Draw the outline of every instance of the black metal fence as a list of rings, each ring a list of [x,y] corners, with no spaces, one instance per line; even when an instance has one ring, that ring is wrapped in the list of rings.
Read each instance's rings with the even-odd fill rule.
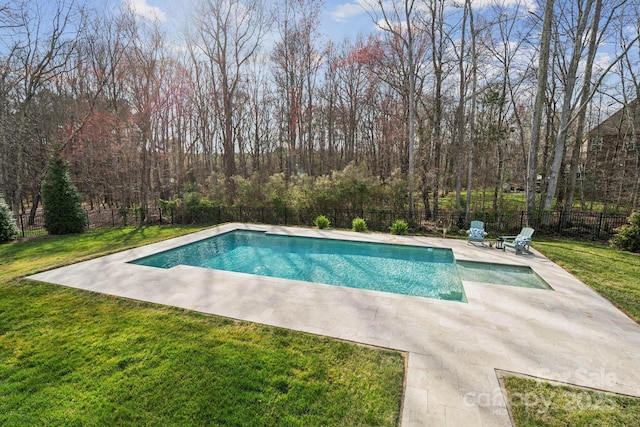
[[[349,229],[355,217],[364,218],[370,231],[388,232],[393,221],[400,219],[408,222],[413,233],[441,236],[445,229],[449,235],[464,232],[468,227],[463,214],[453,211],[440,211],[436,220],[428,216],[424,210],[418,210],[412,217],[408,211],[377,209],[357,210],[335,209],[325,210],[261,207],[214,206],[194,211],[182,208],[174,209],[164,213],[159,209],[149,212],[144,222],[146,224],[187,224],[214,225],[227,222],[255,223],[294,226],[312,226],[317,216],[324,215],[329,219],[333,228]],[[561,212],[538,211],[529,221],[526,211],[504,211],[499,213],[489,212],[474,212],[470,219],[483,221],[490,236],[516,234],[525,226],[530,226],[535,229],[537,236],[559,236],[585,240],[594,240],[605,241],[611,238],[619,227],[627,223],[628,215],[598,212],[573,212],[568,217]],[[133,213],[120,209],[87,210],[90,228],[112,227],[139,224],[139,219]],[[20,215],[17,219],[21,237],[29,237],[46,234],[42,217],[39,212],[36,216]]]
[[[354,217],[364,218],[370,231],[388,232],[393,221],[400,219],[408,222],[412,232],[441,235],[445,229],[449,234],[465,231],[469,225],[463,215],[455,211],[440,211],[436,220],[419,210],[413,216],[407,211],[399,211],[379,209],[357,210],[336,209],[323,211],[307,209],[251,207],[225,207],[219,206],[194,216],[193,213],[179,210],[172,211],[167,219],[172,223],[180,224],[193,223],[211,225],[227,222],[240,222],[298,226],[312,226],[317,215],[325,215],[331,222],[333,228],[350,228]],[[470,220],[481,220],[485,222],[485,229],[493,236],[516,234],[525,226],[532,226],[540,236],[559,236],[590,240],[609,240],[619,227],[627,223],[628,215],[598,212],[572,212],[570,216],[560,212],[538,211],[533,214],[532,219],[528,219],[526,211],[505,211],[500,213],[486,212],[474,212]]]
[[[16,222],[19,230],[19,237],[33,237],[41,235],[46,235],[47,232],[44,226],[44,221],[41,213],[34,214],[36,215],[21,214],[16,218]]]

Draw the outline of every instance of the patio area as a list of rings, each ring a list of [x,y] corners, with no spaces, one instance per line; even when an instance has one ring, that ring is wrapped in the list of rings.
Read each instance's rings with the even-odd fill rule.
[[[536,251],[531,255],[521,255],[485,247],[468,245],[466,240],[395,236],[381,234],[240,224],[228,224],[197,233],[33,275],[30,279],[134,299],[175,306],[231,318],[255,322],[403,351],[408,355],[402,416],[402,426],[436,425],[441,426],[511,426],[499,377],[501,370],[608,391],[640,396],[640,327],[605,299]],[[131,260],[218,234],[234,229],[248,229],[295,235],[421,245],[454,249],[455,259],[531,266],[554,290],[531,289],[464,281],[467,303],[447,301],[182,266],[166,270],[130,264]]]

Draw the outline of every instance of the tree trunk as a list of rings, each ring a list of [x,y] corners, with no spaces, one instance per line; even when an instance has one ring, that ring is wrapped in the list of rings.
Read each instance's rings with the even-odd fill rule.
[[[150,159],[148,146],[149,144],[147,139],[144,135],[141,150],[141,163],[140,196],[139,195],[140,209],[139,225],[143,225],[146,218],[146,212],[148,204],[148,193],[150,185]]]
[[[580,156],[581,147],[583,143],[584,128],[586,120],[587,104],[591,95],[591,80],[594,62],[597,51],[597,40],[599,29],[599,25],[603,0],[596,0],[593,20],[590,32],[590,37],[587,58],[584,73],[584,81],[580,98],[580,109],[576,123],[576,132],[571,156],[567,199],[564,206],[564,213],[563,217],[566,224],[571,216],[573,202],[575,195]]]
[[[537,168],[538,151],[540,136],[540,129],[542,121],[542,116],[545,103],[545,94],[547,83],[549,63],[551,34],[551,26],[553,18],[554,0],[547,0],[545,9],[540,47],[540,51],[538,67],[538,79],[534,110],[533,115],[527,170],[527,211],[528,221],[532,222],[533,212],[535,207]]]
[[[433,138],[434,152],[432,168],[434,172],[433,193],[433,205],[432,209],[433,215],[433,219],[437,221],[439,214],[439,189],[441,173],[440,169],[442,142],[442,88],[444,77],[443,67],[444,43],[443,24],[444,2],[441,0],[432,0],[430,28],[432,61],[435,83],[434,93],[433,132]]]
[[[35,224],[35,219],[41,197],[40,192],[38,192],[34,194],[33,201],[30,211],[28,222],[29,225],[32,226]]]
[[[556,136],[553,158],[547,185],[546,197],[544,198],[543,210],[550,210],[553,204],[553,200],[556,193],[559,178],[562,172],[561,168],[565,153],[565,147],[568,130],[573,109],[572,100],[576,83],[578,67],[582,56],[583,38],[591,12],[593,0],[586,0],[585,9],[581,13],[576,31],[570,64],[567,74],[565,83],[563,104],[558,132]]]
[[[456,111],[456,122],[457,126],[456,133],[456,143],[457,149],[455,154],[455,166],[456,170],[455,181],[455,189],[456,193],[455,200],[455,211],[461,212],[462,166],[464,153],[465,121],[465,89],[466,87],[465,60],[466,23],[468,15],[467,1],[464,6],[460,42],[460,51],[458,60],[459,74],[459,95],[458,105]]]
[[[470,223],[471,219],[471,215],[470,211],[472,194],[473,165],[474,157],[475,133],[475,125],[477,92],[477,62],[476,39],[473,10],[471,7],[471,0],[466,0],[466,6],[469,12],[469,17],[472,51],[472,77],[471,100],[471,110],[469,119],[470,123],[469,133],[468,148],[467,179],[466,187],[467,191],[465,210],[465,223]]]
[[[409,83],[408,102],[408,185],[409,207],[412,222],[415,217],[414,188],[415,170],[415,115],[416,81],[416,74],[413,32],[411,20],[414,1],[405,1],[405,16],[407,27],[407,32],[406,45],[408,61],[408,79]]]

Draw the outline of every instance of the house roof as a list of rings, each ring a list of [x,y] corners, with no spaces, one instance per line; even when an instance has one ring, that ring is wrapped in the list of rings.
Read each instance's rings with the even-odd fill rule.
[[[588,132],[589,137],[598,136],[607,136],[623,134],[628,132],[630,127],[629,118],[630,113],[636,120],[640,120],[640,99],[635,99],[625,106],[624,106],[617,111]]]

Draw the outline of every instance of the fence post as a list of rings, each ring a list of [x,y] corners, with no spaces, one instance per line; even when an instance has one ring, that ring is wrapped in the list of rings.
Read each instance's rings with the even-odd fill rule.
[[[25,236],[25,231],[23,218],[23,214],[19,214],[20,223],[22,235],[23,239]]]
[[[520,229],[523,228],[524,224],[524,217],[525,211],[521,211],[520,218]]]
[[[604,212],[601,212],[599,218],[598,226],[596,230],[596,239],[600,239],[600,236],[602,227]]]
[[[565,222],[566,216],[563,209],[560,212],[559,219],[557,225],[557,232],[558,234],[562,234],[561,232],[565,227]]]

